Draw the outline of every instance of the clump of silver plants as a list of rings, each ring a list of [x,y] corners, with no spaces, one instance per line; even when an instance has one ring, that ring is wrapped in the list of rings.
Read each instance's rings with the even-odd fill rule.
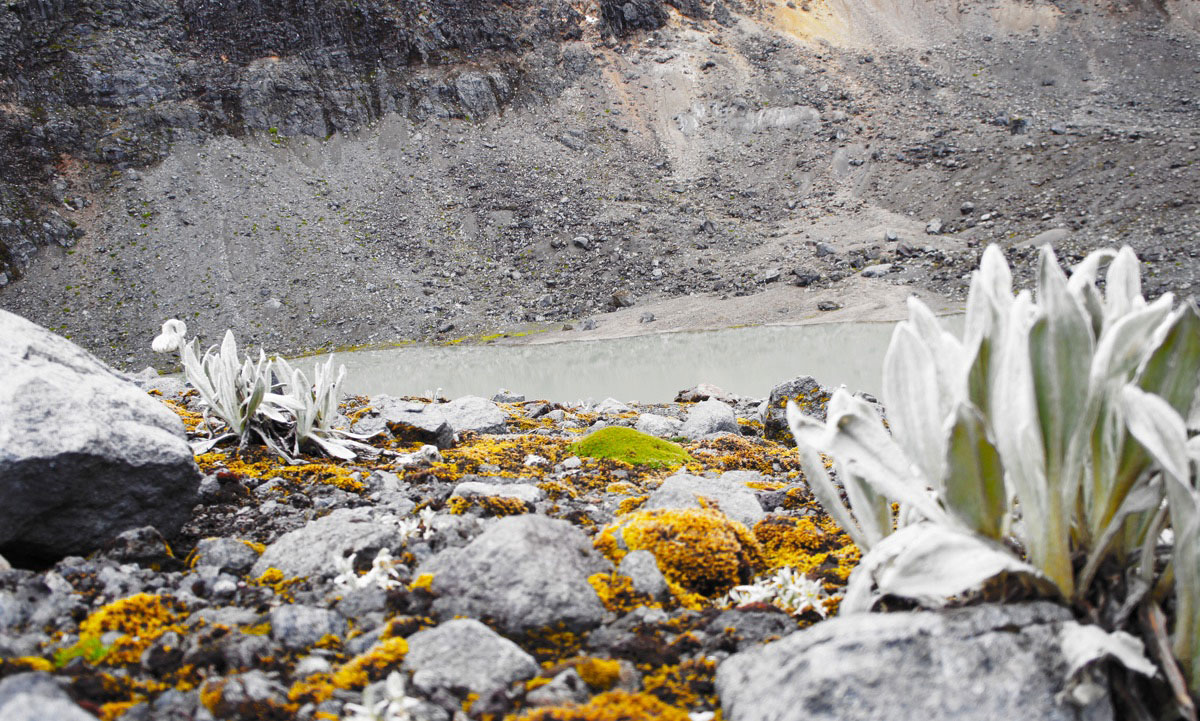
[[[315,367],[313,379],[281,358],[268,359],[260,349],[257,360],[240,356],[232,330],[227,330],[220,346],[211,347],[200,357],[196,350],[196,340],[186,341],[187,326],[182,321],[171,319],[163,324],[161,334],[153,340],[152,350],[162,353],[178,351],[187,381],[201,395],[207,427],[221,426],[225,431],[193,445],[193,451],[200,453],[227,439],[236,439],[240,447],[244,447],[255,437],[291,463],[306,445],[333,457],[347,460],[355,458],[359,451],[372,451],[371,447],[360,442],[364,438],[337,427],[339,389],[345,374],[344,365],[334,372],[331,358]],[[210,422],[214,415],[219,424]]]
[[[1011,590],[1013,584],[1075,604],[1101,626],[1073,626],[1062,635],[1063,647],[1074,668],[1101,657],[1117,658],[1136,671],[1155,675],[1136,638],[1120,629],[1137,629],[1150,639],[1181,711],[1194,713],[1189,693],[1200,693],[1200,495],[1197,491],[1197,465],[1200,461],[1200,315],[1193,299],[1177,304],[1169,293],[1150,303],[1141,294],[1139,261],[1130,249],[1094,251],[1066,275],[1049,246],[1041,250],[1036,291],[1013,293],[1011,272],[1000,249],[989,247],[971,281],[962,340],[945,330],[924,303],[911,298],[909,319],[897,326],[885,358],[882,396],[887,428],[872,404],[841,389],[832,395],[823,424],[789,404],[787,414],[808,481],[819,501],[864,552],[839,609],[845,614],[870,610],[883,597],[901,598],[932,608],[969,594]],[[834,483],[819,453],[830,455],[841,489]],[[1170,638],[1164,628],[1164,608],[1171,610]],[[1097,285],[1106,263],[1103,291]]]

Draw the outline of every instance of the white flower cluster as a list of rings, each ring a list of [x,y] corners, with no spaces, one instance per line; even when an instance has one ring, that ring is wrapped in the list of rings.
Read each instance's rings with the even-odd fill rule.
[[[362,704],[346,704],[345,709],[350,715],[343,716],[343,721],[418,721],[418,717],[410,712],[421,703],[417,699],[407,696],[404,677],[401,673],[393,671],[386,680],[380,694],[380,684],[372,684],[364,690]]]
[[[823,618],[828,615],[823,602],[828,599],[821,582],[813,580],[791,568],[786,568],[778,571],[772,576],[760,579],[755,584],[738,586],[730,590],[728,596],[730,601],[738,606],[761,602],[771,604],[793,614],[797,615],[811,609]]]
[[[362,589],[375,585],[380,589],[389,590],[402,586],[399,575],[395,568],[396,561],[392,557],[390,551],[385,548],[379,551],[372,563],[372,567],[366,574],[359,576],[354,568],[355,554],[338,559],[335,563],[339,573],[334,579],[335,586]]]

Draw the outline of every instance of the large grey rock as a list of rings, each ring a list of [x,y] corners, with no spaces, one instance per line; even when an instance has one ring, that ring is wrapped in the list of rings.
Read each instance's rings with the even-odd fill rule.
[[[432,444],[440,448],[447,448],[453,444],[454,431],[437,404],[426,404],[413,402],[381,394],[371,398],[371,409],[360,418],[352,427],[353,432],[371,436],[389,431],[396,437],[403,440]]]
[[[451,427],[456,434],[469,431],[485,434],[501,434],[507,432],[507,416],[497,404],[487,399],[477,396],[465,396],[436,407],[444,416]]]
[[[11,721],[96,721],[96,717],[86,712],[71,700],[67,693],[55,682],[52,675],[41,672],[31,672],[11,676],[0,681],[0,719]]]
[[[657,599],[666,598],[669,592],[668,584],[657,564],[657,560],[653,553],[647,550],[635,550],[626,554],[619,564],[618,573],[629,577],[632,581],[635,591],[645,594]]]
[[[736,434],[740,432],[736,416],[732,408],[727,404],[715,399],[709,399],[695,404],[689,411],[687,417],[680,430],[680,434],[690,439],[696,439],[714,433],[728,432]]]
[[[831,394],[827,391],[811,376],[801,376],[778,385],[773,388],[764,407],[760,411],[760,417],[764,424],[764,432],[767,439],[778,441],[794,446],[794,440],[786,423],[786,404],[788,400],[795,402],[803,412],[823,422],[825,418],[827,402]]]
[[[403,669],[413,672],[412,681],[416,688],[430,695],[439,689],[457,687],[485,696],[498,689],[505,689],[513,682],[525,680],[537,675],[539,667],[534,658],[510,641],[475,619],[456,619],[445,622],[434,628],[420,631],[407,639],[409,649],[403,663]]]
[[[505,633],[517,633],[561,622],[571,629],[578,630],[598,626],[604,615],[604,608],[587,578],[594,573],[611,571],[610,564],[594,550],[589,537],[567,522],[533,514],[503,517],[464,547],[444,550],[418,567],[415,574],[433,573],[432,591],[438,596],[433,605],[434,614],[441,619],[463,616],[486,620]]]
[[[671,476],[656,490],[652,493],[643,505],[644,509],[677,508],[696,508],[705,507],[698,499],[702,497],[716,503],[717,507],[730,518],[743,524],[750,528],[764,517],[765,513],[754,492],[740,482],[722,479],[710,479],[681,472]]]
[[[300,650],[311,646],[326,635],[342,637],[347,630],[345,618],[332,610],[298,604],[286,604],[276,608],[270,613],[271,638],[292,650]]]
[[[678,419],[651,413],[644,413],[639,415],[635,427],[637,431],[662,438],[671,438],[681,435],[680,430],[684,423]]]
[[[259,557],[260,553],[248,543],[239,539],[214,537],[203,539],[197,543],[194,553],[194,568],[215,567],[221,571],[241,576],[250,570]]]
[[[1083,710],[1055,698],[1065,685],[1066,664],[1058,640],[1061,625],[1072,618],[1067,609],[1044,601],[1030,604],[988,605],[938,612],[859,614],[835,618],[766,645],[731,656],[717,668],[716,684],[726,719],[733,721],[873,721],[884,718],[930,721],[992,721],[996,719],[1037,719],[1041,721],[1110,721],[1114,716],[1107,696]]]
[[[152,525],[166,536],[173,536],[189,517],[196,500],[200,476],[177,415],[86,351],[35,324],[0,309],[0,499],[0,551],[14,564],[46,562],[71,554],[85,555],[126,529]]]
[[[354,553],[374,559],[377,551],[385,547],[397,552],[404,540],[396,524],[385,519],[377,521],[369,508],[350,509],[339,509],[296,530],[286,533],[266,548],[251,569],[251,575],[258,576],[270,568],[278,568],[287,577],[331,576],[336,574],[336,560]]]
[[[545,498],[545,493],[535,485],[528,483],[488,483],[477,481],[464,481],[455,486],[451,496],[471,500],[483,498],[510,498],[520,500],[529,504],[535,504]]]

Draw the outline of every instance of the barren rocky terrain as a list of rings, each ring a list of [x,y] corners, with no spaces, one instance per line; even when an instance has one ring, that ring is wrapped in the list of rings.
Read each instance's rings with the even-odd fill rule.
[[[1200,208],[1200,56],[1196,7],[1188,2],[823,2],[740,4],[642,1],[622,4],[430,5],[272,3],[222,10],[220,4],[127,2],[9,3],[0,13],[0,117],[6,156],[0,210],[0,306],[62,332],[110,361],[141,368],[150,358],[147,342],[165,317],[181,317],[210,340],[230,326],[245,340],[278,351],[476,337],[536,325],[583,338],[616,333],[607,312],[625,306],[620,334],[667,328],[635,320],[682,306],[688,310],[671,328],[721,326],[725,299],[737,301],[737,323],[798,322],[823,317],[893,317],[908,289],[941,296],[952,309],[985,243],[1001,243],[1015,263],[1028,269],[1032,245],[1050,241],[1068,259],[1101,245],[1131,244],[1148,266],[1148,292],[1195,293]]]

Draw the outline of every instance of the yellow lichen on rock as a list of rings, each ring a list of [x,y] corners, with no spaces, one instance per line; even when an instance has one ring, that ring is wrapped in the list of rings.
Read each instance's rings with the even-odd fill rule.
[[[103,606],[90,614],[79,626],[80,644],[99,639],[109,632],[116,631],[122,635],[113,642],[102,659],[104,663],[116,665],[135,663],[139,661],[141,654],[165,633],[172,630],[183,633],[184,629],[178,624],[184,619],[186,608],[183,604],[172,597],[139,593]]]
[[[597,536],[594,546],[616,564],[631,550],[646,550],[653,553],[670,589],[681,605],[695,609],[705,605],[705,600],[721,595],[736,585],[748,583],[763,564],[758,541],[744,526],[714,509],[662,509],[636,512],[619,518]]]
[[[617,660],[588,657],[575,664],[575,670],[583,681],[595,691],[606,691],[611,689],[620,681],[621,673],[621,663]]]
[[[666,705],[654,696],[646,693],[630,693],[618,690],[604,693],[592,698],[587,704],[579,705],[572,704],[539,709],[527,712],[516,718],[520,721],[689,721],[690,717],[686,711]]]
[[[860,553],[848,536],[827,516],[815,519],[780,516],[770,516],[754,526],[754,534],[759,543],[768,569],[793,568],[802,574],[824,579],[827,591],[835,592],[845,585],[850,573],[859,561]]]
[[[360,689],[368,683],[383,678],[388,671],[398,666],[408,652],[408,644],[404,638],[390,638],[379,641],[369,649],[341,666],[333,675],[333,684],[340,689]]]
[[[627,576],[614,573],[605,573],[601,572],[588,576],[588,581],[595,591],[607,610],[619,613],[628,612],[639,606],[658,607],[662,606],[648,595],[637,592],[634,588],[632,579]]]

